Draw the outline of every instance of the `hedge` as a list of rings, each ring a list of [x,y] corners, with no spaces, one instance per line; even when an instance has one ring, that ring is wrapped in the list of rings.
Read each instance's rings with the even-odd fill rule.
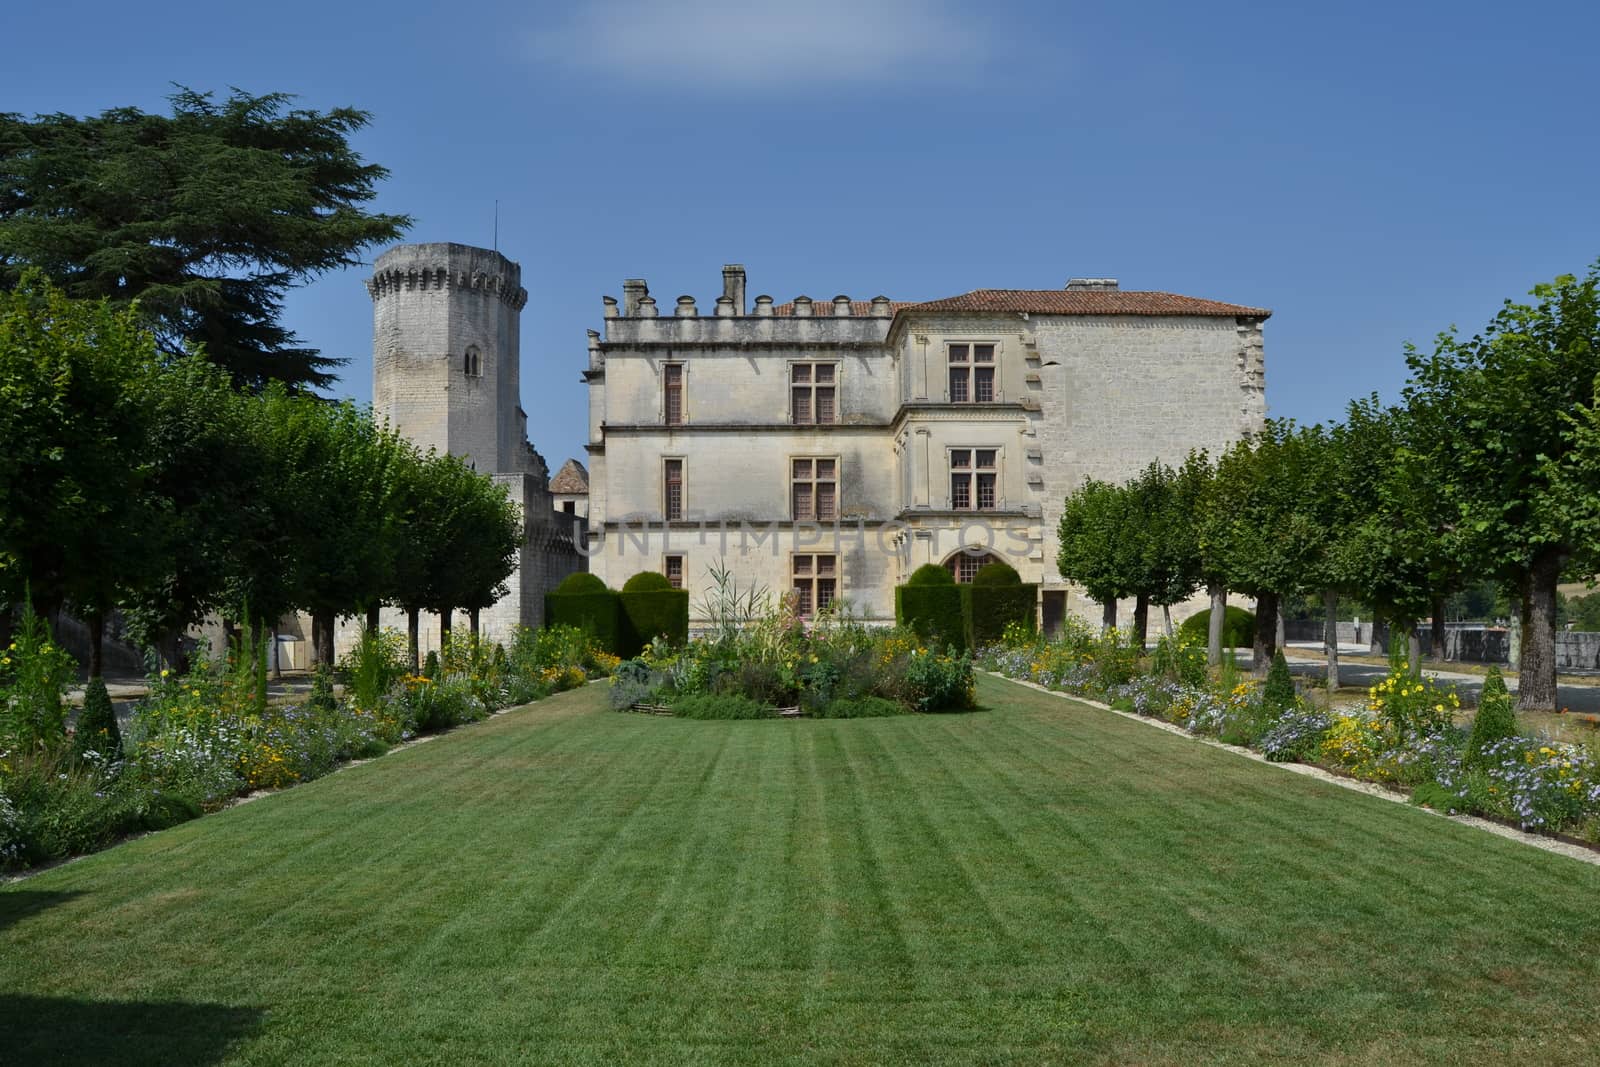
[[[1228,604],[1225,614],[1222,637],[1222,647],[1252,647],[1254,642],[1255,617],[1252,612]],[[1202,645],[1209,640],[1210,609],[1206,608],[1185,620],[1179,627],[1180,631],[1195,637]]]
[[[620,655],[622,633],[618,595],[600,584],[599,591],[570,593],[558,591],[545,596],[545,626],[570,625],[590,633],[601,648],[611,653]]]
[[[959,587],[971,646],[975,648],[998,641],[1003,636],[1007,623],[1018,622],[1031,632],[1036,630],[1036,617],[1039,585],[1035,583],[995,584],[979,584],[975,581]]]
[[[626,658],[635,656],[659,636],[664,635],[669,643],[682,646],[688,639],[689,595],[687,590],[667,588],[625,592],[615,595],[621,610],[621,644],[625,646],[616,653]]]
[[[967,646],[962,591],[952,582],[948,584],[910,584],[896,587],[895,596],[896,619],[899,624],[911,627],[928,646],[943,649],[947,644],[963,650]]]

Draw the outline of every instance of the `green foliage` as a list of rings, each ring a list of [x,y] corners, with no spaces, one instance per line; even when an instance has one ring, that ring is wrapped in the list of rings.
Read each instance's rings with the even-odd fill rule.
[[[569,575],[557,586],[554,592],[559,594],[566,595],[596,593],[606,591],[607,587],[599,577],[587,571],[579,571]]]
[[[614,654],[619,654],[625,643],[622,631],[621,609],[618,595],[601,584],[598,590],[582,592],[560,592],[545,594],[545,624],[551,627],[561,626],[572,627],[590,634],[597,647]],[[583,577],[598,584],[599,579],[585,573]]]
[[[877,696],[868,695],[853,699],[835,698],[814,713],[819,717],[833,719],[882,717],[905,714],[906,708],[892,700]]]
[[[1222,635],[1223,648],[1247,648],[1253,645],[1255,625],[1255,615],[1248,610],[1228,604],[1224,616]],[[1209,639],[1210,608],[1206,608],[1184,620],[1178,627],[1179,632],[1191,636],[1204,645]]]
[[[332,673],[327,664],[318,664],[313,674],[312,688],[306,705],[315,712],[331,712],[337,705],[334,693]]]
[[[1478,707],[1466,747],[1465,760],[1470,765],[1481,765],[1484,761],[1485,750],[1495,743],[1518,735],[1519,731],[1513,708],[1513,700],[1498,669],[1491,667],[1484,681],[1479,697]]]
[[[1190,632],[1181,629],[1172,637],[1163,636],[1158,639],[1152,658],[1151,670],[1154,675],[1176,683],[1200,688],[1206,684],[1208,671],[1206,642],[1203,638],[1198,639]]]
[[[663,574],[653,571],[642,571],[631,576],[624,584],[622,589],[622,593],[660,591],[673,589],[670,580]]]
[[[74,732],[73,751],[78,758],[101,763],[109,763],[120,758],[122,749],[121,736],[112,702],[102,677],[93,677],[87,684],[83,706],[78,716]]]
[[[949,569],[938,564],[929,563],[919,566],[909,577],[906,584],[913,586],[946,586],[955,584],[955,579]]]
[[[1034,583],[1023,584],[1019,582],[979,584],[975,578],[973,583],[961,586],[962,605],[968,628],[969,646],[975,648],[1000,640],[1010,627],[1034,628],[1037,616],[1038,585]],[[989,567],[1001,566],[1005,564],[990,564]],[[1006,567],[1014,577],[1016,572]]]
[[[0,286],[14,286],[19,266],[40,266],[75,298],[137,299],[171,354],[199,344],[239,382],[255,387],[276,379],[297,388],[333,385],[337,361],[304,346],[279,320],[288,288],[326,271],[361,264],[362,250],[395,241],[411,220],[403,216],[368,213],[364,208],[387,171],[363,162],[347,141],[369,121],[368,113],[343,107],[326,112],[290,108],[287,94],[255,96],[236,90],[220,105],[209,95],[181,88],[170,97],[170,117],[122,107],[83,119],[57,113],[32,119],[0,114]]]
[[[1137,519],[1130,514],[1129,494],[1123,489],[1106,482],[1089,479],[1066,499],[1058,526],[1058,570],[1063,577],[1082,586],[1091,598],[1103,604],[1135,593],[1139,582],[1139,568],[1132,531]]]
[[[376,711],[391,697],[407,673],[410,665],[404,636],[393,630],[376,629],[363,626],[357,641],[339,667],[346,680],[346,696],[359,710]]]
[[[1576,596],[1569,599],[1567,605],[1568,616],[1577,630],[1588,632],[1600,632],[1600,593]]]
[[[0,652],[0,744],[27,749],[57,747],[65,738],[65,694],[76,673],[76,664],[66,652],[52,641],[46,620],[34,611],[30,600],[25,600],[14,638],[9,648]]]
[[[911,628],[925,644],[931,647],[953,646],[959,649],[966,647],[966,630],[962,591],[951,581],[942,584],[925,580],[923,584],[909,584],[897,587],[895,592],[896,624]],[[949,579],[948,572],[939,566],[939,570]]]
[[[1014,586],[1022,583],[1020,576],[1012,566],[1002,561],[996,560],[981,566],[972,578],[971,585],[980,587],[987,586]]]
[[[904,698],[915,710],[923,712],[958,711],[972,708],[975,688],[971,654],[964,652],[957,654],[953,647],[942,654],[931,650],[913,654],[907,660],[904,676]]]
[[[1136,674],[1142,649],[1133,643],[1130,636],[1124,631],[1114,628],[1106,630],[1095,637],[1088,654],[1091,660],[1097,682],[1103,691],[1129,683]]]
[[[1293,680],[1282,652],[1280,649],[1274,653],[1262,692],[1261,698],[1263,706],[1267,712],[1275,717],[1293,707],[1296,699],[1296,692]]]
[[[679,697],[673,700],[670,706],[674,715],[679,718],[709,720],[735,720],[772,718],[773,714],[772,708],[743,695],[731,694],[698,694]]]
[[[621,645],[618,655],[629,656],[636,654],[657,638],[663,638],[672,646],[682,645],[688,637],[689,595],[686,590],[669,588],[663,589],[648,588],[641,591],[624,591],[616,597],[620,609]]]
[[[440,660],[436,650],[430,650],[426,655],[423,663],[422,676],[431,680],[436,680],[441,677]]]

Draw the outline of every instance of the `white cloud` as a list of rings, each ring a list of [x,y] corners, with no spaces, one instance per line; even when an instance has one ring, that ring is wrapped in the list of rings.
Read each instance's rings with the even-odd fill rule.
[[[538,61],[590,71],[634,83],[668,83],[714,88],[777,89],[887,83],[964,82],[976,75],[991,54],[989,29],[980,15],[944,0],[611,0],[573,5],[566,20],[533,33],[533,51]]]

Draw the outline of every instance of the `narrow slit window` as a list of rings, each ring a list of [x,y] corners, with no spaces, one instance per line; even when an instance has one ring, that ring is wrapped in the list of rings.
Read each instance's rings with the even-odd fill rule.
[[[669,521],[681,520],[683,515],[683,461],[679,459],[669,459],[664,461],[664,516]]]
[[[674,363],[663,365],[664,415],[665,425],[681,425],[683,421],[683,364]]]

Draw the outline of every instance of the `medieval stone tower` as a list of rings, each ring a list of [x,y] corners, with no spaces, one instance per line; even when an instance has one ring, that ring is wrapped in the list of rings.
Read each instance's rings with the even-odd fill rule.
[[[520,405],[519,319],[527,300],[518,265],[496,251],[452,243],[399,245],[379,257],[367,286],[374,307],[373,414],[421,448],[456,454],[504,486],[522,510],[526,535],[517,570],[508,581],[508,595],[482,613],[480,622],[485,640],[509,643],[518,625],[538,626],[542,621],[544,592],[580,566],[573,516],[556,514],[548,485],[548,467],[527,439],[526,415]],[[420,638],[423,649],[438,646],[439,619],[424,619]],[[404,628],[404,614],[385,608],[383,625]],[[357,626],[340,627],[339,644],[353,641]],[[465,612],[452,619],[453,628],[466,624]]]

